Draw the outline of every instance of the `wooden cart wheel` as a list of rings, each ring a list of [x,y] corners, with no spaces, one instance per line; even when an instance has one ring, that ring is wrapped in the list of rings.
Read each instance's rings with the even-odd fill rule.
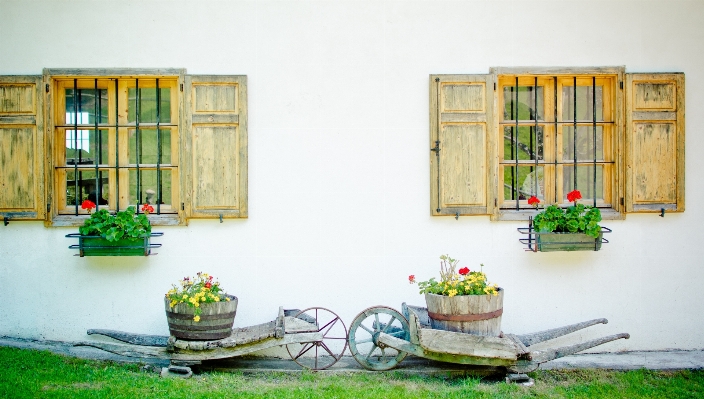
[[[366,369],[378,371],[393,369],[406,357],[407,353],[381,344],[377,341],[378,334],[382,332],[400,339],[410,341],[410,329],[407,319],[397,311],[388,307],[378,306],[366,309],[355,317],[351,325],[348,336],[350,350],[356,361]]]
[[[333,312],[325,308],[319,307],[312,307],[301,311],[294,316],[317,326],[317,331],[323,333],[323,339],[320,341],[308,342],[300,344],[290,344],[286,345],[287,350],[293,361],[305,368],[313,370],[320,370],[327,369],[338,361],[343,355],[347,347],[347,332],[345,324],[339,316]]]

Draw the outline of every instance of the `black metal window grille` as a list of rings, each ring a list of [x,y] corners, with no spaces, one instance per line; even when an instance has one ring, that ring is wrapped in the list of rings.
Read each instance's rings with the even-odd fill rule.
[[[597,85],[597,77],[591,76],[589,85],[584,85],[584,77],[573,76],[569,81],[563,78],[562,85],[558,84],[558,77],[516,77],[509,82],[505,81],[500,92],[503,97],[504,111],[500,129],[504,147],[504,156],[500,163],[503,173],[503,208],[521,209],[531,207],[526,203],[529,197],[535,195],[544,203],[565,202],[563,198],[557,198],[558,192],[562,191],[562,197],[568,192],[575,189],[580,190],[585,200],[590,199],[593,206],[598,206],[597,198],[603,194],[605,179],[610,178],[602,167],[615,163],[607,158],[605,145],[607,138],[606,126],[614,124],[612,113],[603,109],[606,94],[613,91],[604,89],[603,85],[609,84],[613,88],[613,80]],[[550,82],[552,87],[552,124],[544,118],[549,111],[543,91]],[[551,155],[545,154],[546,126],[553,124],[551,135],[554,144]],[[553,177],[553,191],[548,196],[544,192],[548,168]],[[551,162],[545,162],[546,156],[554,158]],[[588,150],[590,159],[586,159],[584,153]],[[571,143],[571,148],[565,148],[567,142]],[[562,113],[558,108],[562,101]],[[591,126],[591,132],[584,131]],[[578,100],[578,94],[584,97]],[[563,147],[558,147],[561,140]]]
[[[117,198],[112,202],[116,211],[120,210],[120,194],[121,170],[127,170],[134,173],[135,186],[128,189],[130,203],[136,200],[137,212],[141,212],[141,206],[146,203],[154,204],[155,214],[163,214],[164,190],[171,190],[171,174],[168,180],[168,187],[164,186],[163,171],[173,172],[178,168],[170,162],[164,163],[164,145],[171,151],[171,131],[177,124],[173,122],[176,118],[169,110],[171,99],[164,103],[162,90],[172,90],[169,86],[162,88],[159,79],[150,79],[153,87],[141,88],[139,79],[113,78],[91,79],[92,87],[88,88],[85,79],[74,78],[69,84],[65,84],[65,107],[59,112],[65,112],[65,123],[55,126],[60,135],[66,137],[66,160],[55,168],[73,172],[73,177],[66,176],[66,204],[74,215],[79,215],[83,199],[90,199],[100,208],[106,208],[109,200],[102,198],[110,191],[104,189],[104,185],[114,185]],[[130,155],[126,165],[121,158],[121,140],[125,130],[134,130],[134,160]],[[131,106],[121,124],[120,109],[121,104],[120,87],[126,81],[134,81],[134,86],[128,85],[128,91],[134,89],[133,99],[127,98]],[[152,109],[156,119],[142,122],[144,89],[154,91]],[[153,163],[144,164],[145,129],[154,130],[155,136],[147,146],[156,152]],[[155,173],[156,189],[152,196],[147,188],[146,201],[143,175],[147,172]],[[107,164],[108,131],[111,127],[113,131],[114,165]],[[114,107],[114,123],[108,123],[108,105]],[[108,99],[108,85],[114,86],[113,105]],[[114,170],[114,181],[106,179],[110,169]],[[177,213],[176,205],[172,203],[167,213]],[[162,112],[169,109],[168,119],[164,123]],[[91,158],[85,155],[91,152],[95,155]],[[174,159],[174,154],[169,154],[168,160]],[[90,170],[95,176],[86,177]],[[169,140],[165,144],[163,132]]]

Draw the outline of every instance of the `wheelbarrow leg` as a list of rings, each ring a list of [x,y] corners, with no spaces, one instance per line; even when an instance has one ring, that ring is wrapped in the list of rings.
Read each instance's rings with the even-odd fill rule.
[[[600,318],[553,329],[528,334],[516,335],[516,337],[527,347],[542,342],[566,335],[579,330],[598,324],[607,324],[608,320],[604,318]]]

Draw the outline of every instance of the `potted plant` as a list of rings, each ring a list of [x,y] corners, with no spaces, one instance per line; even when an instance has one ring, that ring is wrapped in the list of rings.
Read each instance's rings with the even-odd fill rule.
[[[417,282],[421,293],[425,295],[431,326],[437,329],[489,336],[499,336],[501,332],[501,317],[503,310],[503,296],[504,290],[497,285],[489,283],[483,270],[483,263],[479,271],[471,271],[467,266],[455,271],[459,261],[443,254],[440,258],[440,282],[433,278],[426,281]],[[415,283],[415,276],[411,275],[408,280],[411,284]]]
[[[165,307],[169,328],[171,335],[177,338],[189,340],[214,340],[228,337],[231,333],[235,317],[238,302],[237,297],[227,294],[222,290],[218,281],[214,281],[211,274],[198,272],[196,277],[185,277],[178,286],[174,284],[164,297]]]
[[[149,243],[152,236],[160,236],[164,233],[152,233],[151,225],[147,216],[154,208],[146,203],[141,209],[143,213],[137,215],[135,207],[131,206],[124,210],[111,214],[107,209],[102,209],[93,213],[79,229],[79,234],[70,234],[66,237],[79,238],[79,244],[70,246],[71,249],[79,249],[79,256],[145,256],[150,254],[150,249],[161,245]],[[81,207],[90,213],[97,206],[91,200],[84,200]]]
[[[598,223],[602,220],[600,211],[597,207],[587,206],[576,202],[583,197],[577,189],[567,194],[567,199],[574,204],[566,208],[561,208],[554,204],[547,207],[533,218],[531,227],[536,237],[536,249],[543,252],[553,251],[600,250],[604,230]],[[529,198],[528,203],[538,208],[540,200],[534,196]]]

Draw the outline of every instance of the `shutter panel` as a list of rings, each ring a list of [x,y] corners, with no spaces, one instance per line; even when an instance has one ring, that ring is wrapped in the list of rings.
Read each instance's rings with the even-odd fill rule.
[[[662,210],[680,212],[684,211],[684,145],[685,141],[684,108],[684,73],[659,73],[657,74],[626,74],[626,164],[626,212],[658,212]]]
[[[493,211],[493,204],[488,199],[491,193],[487,185],[490,159],[488,150],[491,144],[491,127],[493,123],[493,75],[430,75],[430,87],[431,209],[431,215],[487,215]]]
[[[45,208],[43,172],[44,149],[43,132],[43,85],[41,76],[0,76],[0,219],[43,220],[45,216]]]
[[[186,195],[186,216],[190,218],[247,218],[247,109],[246,76],[220,76],[186,75],[185,79],[186,135],[186,161],[190,176],[187,180]]]

